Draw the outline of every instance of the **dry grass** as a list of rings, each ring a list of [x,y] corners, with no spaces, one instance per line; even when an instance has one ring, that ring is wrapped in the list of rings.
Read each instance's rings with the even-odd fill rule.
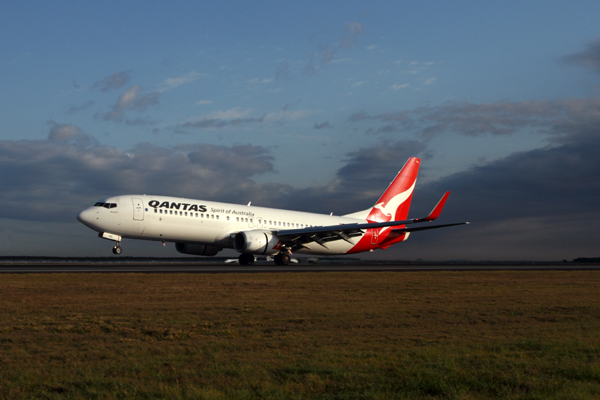
[[[528,272],[322,273],[266,274],[83,274],[5,275],[0,276],[0,398],[191,398],[224,399],[234,398],[339,399],[438,398],[479,399],[488,398],[575,399],[600,398],[600,272]]]

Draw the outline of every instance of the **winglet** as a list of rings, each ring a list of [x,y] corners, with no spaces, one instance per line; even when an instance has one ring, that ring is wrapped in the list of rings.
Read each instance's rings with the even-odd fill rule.
[[[448,197],[450,192],[448,190],[443,196],[428,216],[424,218],[418,219],[419,222],[430,221],[432,221],[438,218],[441,213],[442,210]]]

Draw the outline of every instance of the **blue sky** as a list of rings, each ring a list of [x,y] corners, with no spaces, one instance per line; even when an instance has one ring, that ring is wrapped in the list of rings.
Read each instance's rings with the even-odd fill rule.
[[[26,1],[4,5],[0,20],[0,166],[1,170],[0,255],[105,255],[111,248],[73,218],[78,211],[101,198],[121,193],[144,192],[342,214],[370,206],[410,155],[424,158],[413,206],[415,213],[427,212],[445,190],[453,190],[443,222],[470,220],[474,225],[422,235],[371,257],[416,259],[565,259],[596,255],[598,213],[594,205],[600,193],[595,174],[600,171],[600,151],[595,150],[600,130],[600,41],[600,3],[591,1],[327,2],[150,2],[54,3]],[[173,255],[175,250],[149,243],[125,242],[126,255]]]

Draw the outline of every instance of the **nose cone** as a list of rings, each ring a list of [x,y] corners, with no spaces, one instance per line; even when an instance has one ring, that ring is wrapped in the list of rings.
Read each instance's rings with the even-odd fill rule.
[[[94,224],[93,223],[95,219],[95,212],[92,208],[88,208],[78,213],[77,218],[80,222],[87,226],[91,228],[93,228]]]

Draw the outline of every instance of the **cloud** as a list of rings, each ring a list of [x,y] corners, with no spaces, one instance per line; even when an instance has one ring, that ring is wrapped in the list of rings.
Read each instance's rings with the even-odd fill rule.
[[[67,111],[68,114],[73,114],[78,112],[87,110],[88,109],[95,104],[95,101],[90,100],[78,106],[74,106],[70,107]]]
[[[81,135],[82,133],[81,129],[75,125],[67,124],[59,124],[53,121],[48,122],[52,125],[49,132],[48,139],[52,141],[67,141],[75,138]]]
[[[123,120],[124,112],[127,111],[134,111],[141,112],[146,110],[150,106],[159,104],[159,92],[152,92],[144,94],[140,93],[142,89],[140,85],[134,86],[128,89],[122,94],[119,97],[112,109],[112,110],[102,114],[96,114],[96,118],[97,118],[107,121],[115,121],[119,122]]]
[[[158,86],[157,93],[161,93],[175,88],[194,81],[201,77],[204,77],[208,75],[198,73],[195,71],[191,71],[179,77],[168,78]]]
[[[371,207],[384,190],[390,183],[409,157],[425,153],[426,145],[417,141],[386,141],[348,153],[343,167],[338,170],[334,179],[325,185],[311,187],[303,189],[288,189],[288,194],[277,199],[278,207],[322,213],[333,212],[337,215],[347,214]]]
[[[317,129],[317,130],[330,128],[332,127],[330,123],[328,121],[324,121],[326,122],[318,123],[315,122],[313,129]]]
[[[333,57],[333,51],[329,48],[325,46],[320,46],[320,48],[321,60],[323,64],[326,64],[332,61]]]
[[[75,125],[52,123],[48,140],[0,141],[1,200],[0,218],[15,220],[71,221],[80,209],[102,198],[122,193],[152,193],[242,203],[252,200],[256,205],[326,213],[345,214],[370,207],[410,156],[430,157],[426,142],[417,140],[381,141],[349,153],[332,181],[324,185],[302,188],[282,184],[258,183],[252,178],[274,171],[274,156],[268,148],[251,145],[222,146],[207,144],[182,144],[171,148],[140,144],[127,152],[92,142],[85,146],[72,144],[84,134]],[[553,133],[548,147],[513,154],[425,184],[417,184],[410,216],[425,216],[444,192],[450,189],[452,193],[439,223],[471,221],[473,225],[412,235],[409,244],[396,246],[391,251],[375,253],[381,257],[489,259],[570,259],[580,256],[598,256],[583,251],[595,248],[599,236],[595,228],[600,219],[597,207],[600,189],[600,118],[597,99],[567,99],[554,102],[506,103],[483,105],[474,108],[466,103],[442,106],[448,120],[463,119],[463,124],[470,125],[469,119],[479,120],[484,110],[495,116],[510,111],[512,115],[505,117],[535,127],[534,119],[547,131]],[[232,116],[228,123],[241,116],[250,117],[244,109],[226,110],[213,116]],[[382,116],[391,126],[407,117],[400,112]],[[372,117],[363,113],[352,116],[357,121],[370,121]],[[424,161],[419,181],[427,180],[427,163]],[[425,116],[434,111],[428,109],[419,111]]]
[[[242,109],[238,107],[236,107],[223,111],[216,111],[211,113],[204,116],[203,119],[233,119],[242,118],[248,116],[254,110],[250,109]]]
[[[311,55],[303,70],[304,74],[312,75],[316,74],[322,66],[341,61],[333,58],[345,49],[356,45],[356,37],[360,34],[364,32],[364,28],[362,24],[358,22],[350,22],[343,27],[341,38],[325,38],[325,33],[321,32],[311,36],[311,41],[320,41],[317,47]],[[287,64],[283,65],[279,64],[276,76],[278,78],[285,72],[287,72]],[[280,70],[285,65],[285,71]],[[348,61],[348,58],[343,61]]]
[[[114,108],[119,110],[127,108],[131,104],[137,99],[138,93],[142,86],[133,86],[127,90],[120,96],[115,105]]]
[[[0,196],[3,206],[0,210],[0,218],[23,220],[58,221],[72,221],[79,210],[104,197],[127,193],[151,193],[239,202],[250,197],[259,203],[282,189],[276,185],[258,185],[250,178],[273,170],[273,157],[264,147],[249,145],[219,146],[207,144],[193,145],[180,145],[173,149],[145,144],[139,144],[128,152],[94,143],[86,147],[76,146],[60,140],[23,140],[19,141],[0,141],[0,167],[3,172],[0,181],[3,189]],[[75,127],[63,125],[56,127],[55,132],[63,132],[64,137],[74,137]]]
[[[426,146],[423,142],[408,140],[401,140],[397,141],[384,141],[373,146],[364,148],[348,153],[347,163],[338,171],[337,176],[346,186],[355,190],[357,187],[364,191],[369,191],[373,190],[381,192],[391,181],[404,164],[409,157],[416,156],[422,153],[426,150]]]
[[[600,219],[600,214],[597,210],[597,200],[600,196],[600,111],[600,98],[564,99],[554,101],[502,102],[485,104],[453,103],[372,116],[364,112],[354,113],[350,119],[355,122],[377,121],[381,128],[405,127],[422,136],[454,132],[466,135],[497,134],[514,134],[525,127],[548,135],[548,147],[515,153],[503,158],[471,167],[463,171],[425,184],[417,185],[410,214],[414,217],[426,215],[444,191],[451,190],[451,195],[439,223],[471,221],[473,225],[412,235],[407,245],[394,248],[380,257],[424,258],[429,259],[547,259],[552,260],[571,259],[582,256],[595,257],[597,253],[590,252],[600,238],[595,228]],[[385,146],[353,154],[347,165],[338,171],[338,178],[345,177],[355,183],[362,181],[361,187],[369,187],[369,175],[375,180],[378,175],[384,175],[384,169],[360,177],[369,170],[369,165],[385,165],[380,162],[392,157],[385,157]],[[427,149],[416,147],[412,151],[425,155]],[[420,177],[427,177],[426,162]],[[397,142],[387,142],[390,149]]]
[[[509,135],[514,134],[525,128],[533,129],[540,133],[551,134],[560,133],[560,127],[573,121],[600,116],[600,98],[590,98],[586,99],[566,99],[554,101],[543,101],[503,102],[478,104],[463,102],[454,102],[432,107],[420,107],[415,109],[384,113],[377,115],[370,115],[364,112],[359,112],[350,116],[350,121],[374,121],[385,126],[394,126],[403,131],[410,131],[424,138],[430,138],[436,135],[451,133],[456,133],[469,136],[478,136],[486,134],[497,135]],[[386,132],[380,128],[372,127],[369,131]]]
[[[248,145],[223,146],[208,144],[182,144],[169,148],[143,143],[127,151],[92,143],[87,146],[76,146],[64,141],[49,140],[27,141],[0,141],[0,167],[4,172],[0,180],[3,190],[0,195],[3,207],[0,211],[0,218],[53,221],[70,221],[82,207],[108,196],[127,193],[152,193],[239,203],[250,201],[258,205],[321,212],[334,211],[341,214],[356,211],[358,207],[366,208],[391,180],[407,159],[425,149],[424,144],[412,141],[383,143],[348,154],[345,167],[339,170],[335,179],[327,185],[299,190],[288,185],[254,182],[253,177],[274,171],[274,158],[269,149],[260,146]]]
[[[285,61],[279,61],[276,67],[275,76],[275,80],[285,79],[288,77],[289,73],[289,63]]]
[[[131,71],[126,71],[124,72],[116,73],[103,79],[103,80],[99,81],[94,84],[94,87],[99,87],[101,91],[105,92],[114,89],[118,89],[126,85],[130,81],[131,77]]]
[[[254,78],[252,79],[247,80],[247,83],[253,84],[256,83],[265,84],[270,83],[274,80],[270,78]]]
[[[434,199],[449,189],[452,193],[443,214],[443,222],[472,221],[468,228],[454,231],[450,237],[447,232],[433,232],[427,237],[436,243],[442,254],[450,254],[446,251],[457,244],[463,248],[454,254],[458,257],[469,259],[523,259],[552,260],[571,259],[584,256],[597,257],[598,253],[590,253],[600,238],[596,228],[600,218],[597,205],[600,194],[600,182],[597,178],[600,174],[600,118],[593,119],[585,118],[562,127],[562,135],[554,137],[552,146],[514,154],[482,165],[474,166],[462,172],[441,178],[437,181],[418,187],[413,200],[415,216],[428,213],[425,199]],[[408,249],[409,253],[431,248],[431,242]]]
[[[287,120],[294,120],[301,119],[313,113],[309,110],[298,110],[292,111],[282,110],[284,111],[273,112],[265,114],[264,119],[268,122],[273,122]]]
[[[252,113],[253,109],[242,109],[238,107],[222,111],[216,111],[205,115],[179,124],[178,129],[192,128],[201,130],[208,129],[219,129],[231,126],[236,126],[249,124],[262,123],[264,120],[264,115],[258,118],[248,117],[247,116]]]
[[[398,90],[406,88],[410,86],[410,84],[406,83],[402,84],[394,84],[391,86],[389,87],[393,90]]]
[[[177,131],[181,133],[182,129],[186,129],[190,128],[203,130],[208,129],[220,129],[233,126],[238,127],[246,125],[251,125],[265,123],[280,123],[286,120],[295,120],[303,118],[311,114],[311,110],[303,110],[289,111],[285,110],[281,111],[266,113],[258,117],[252,117],[248,116],[255,110],[249,109],[243,109],[237,107],[223,111],[216,111],[205,115],[201,117],[192,119],[181,123],[177,125]]]
[[[136,99],[131,108],[136,111],[145,111],[147,107],[157,105],[159,101],[159,93],[155,92],[151,92],[153,93],[148,93],[143,95]]]
[[[344,34],[342,38],[341,45],[344,47],[352,46],[355,45],[355,37],[360,34],[364,32],[364,28],[362,24],[358,22],[352,22],[345,25]]]
[[[566,62],[576,64],[581,66],[590,68],[596,72],[600,72],[600,38],[588,45],[588,46],[584,51],[567,56],[562,59]]]

